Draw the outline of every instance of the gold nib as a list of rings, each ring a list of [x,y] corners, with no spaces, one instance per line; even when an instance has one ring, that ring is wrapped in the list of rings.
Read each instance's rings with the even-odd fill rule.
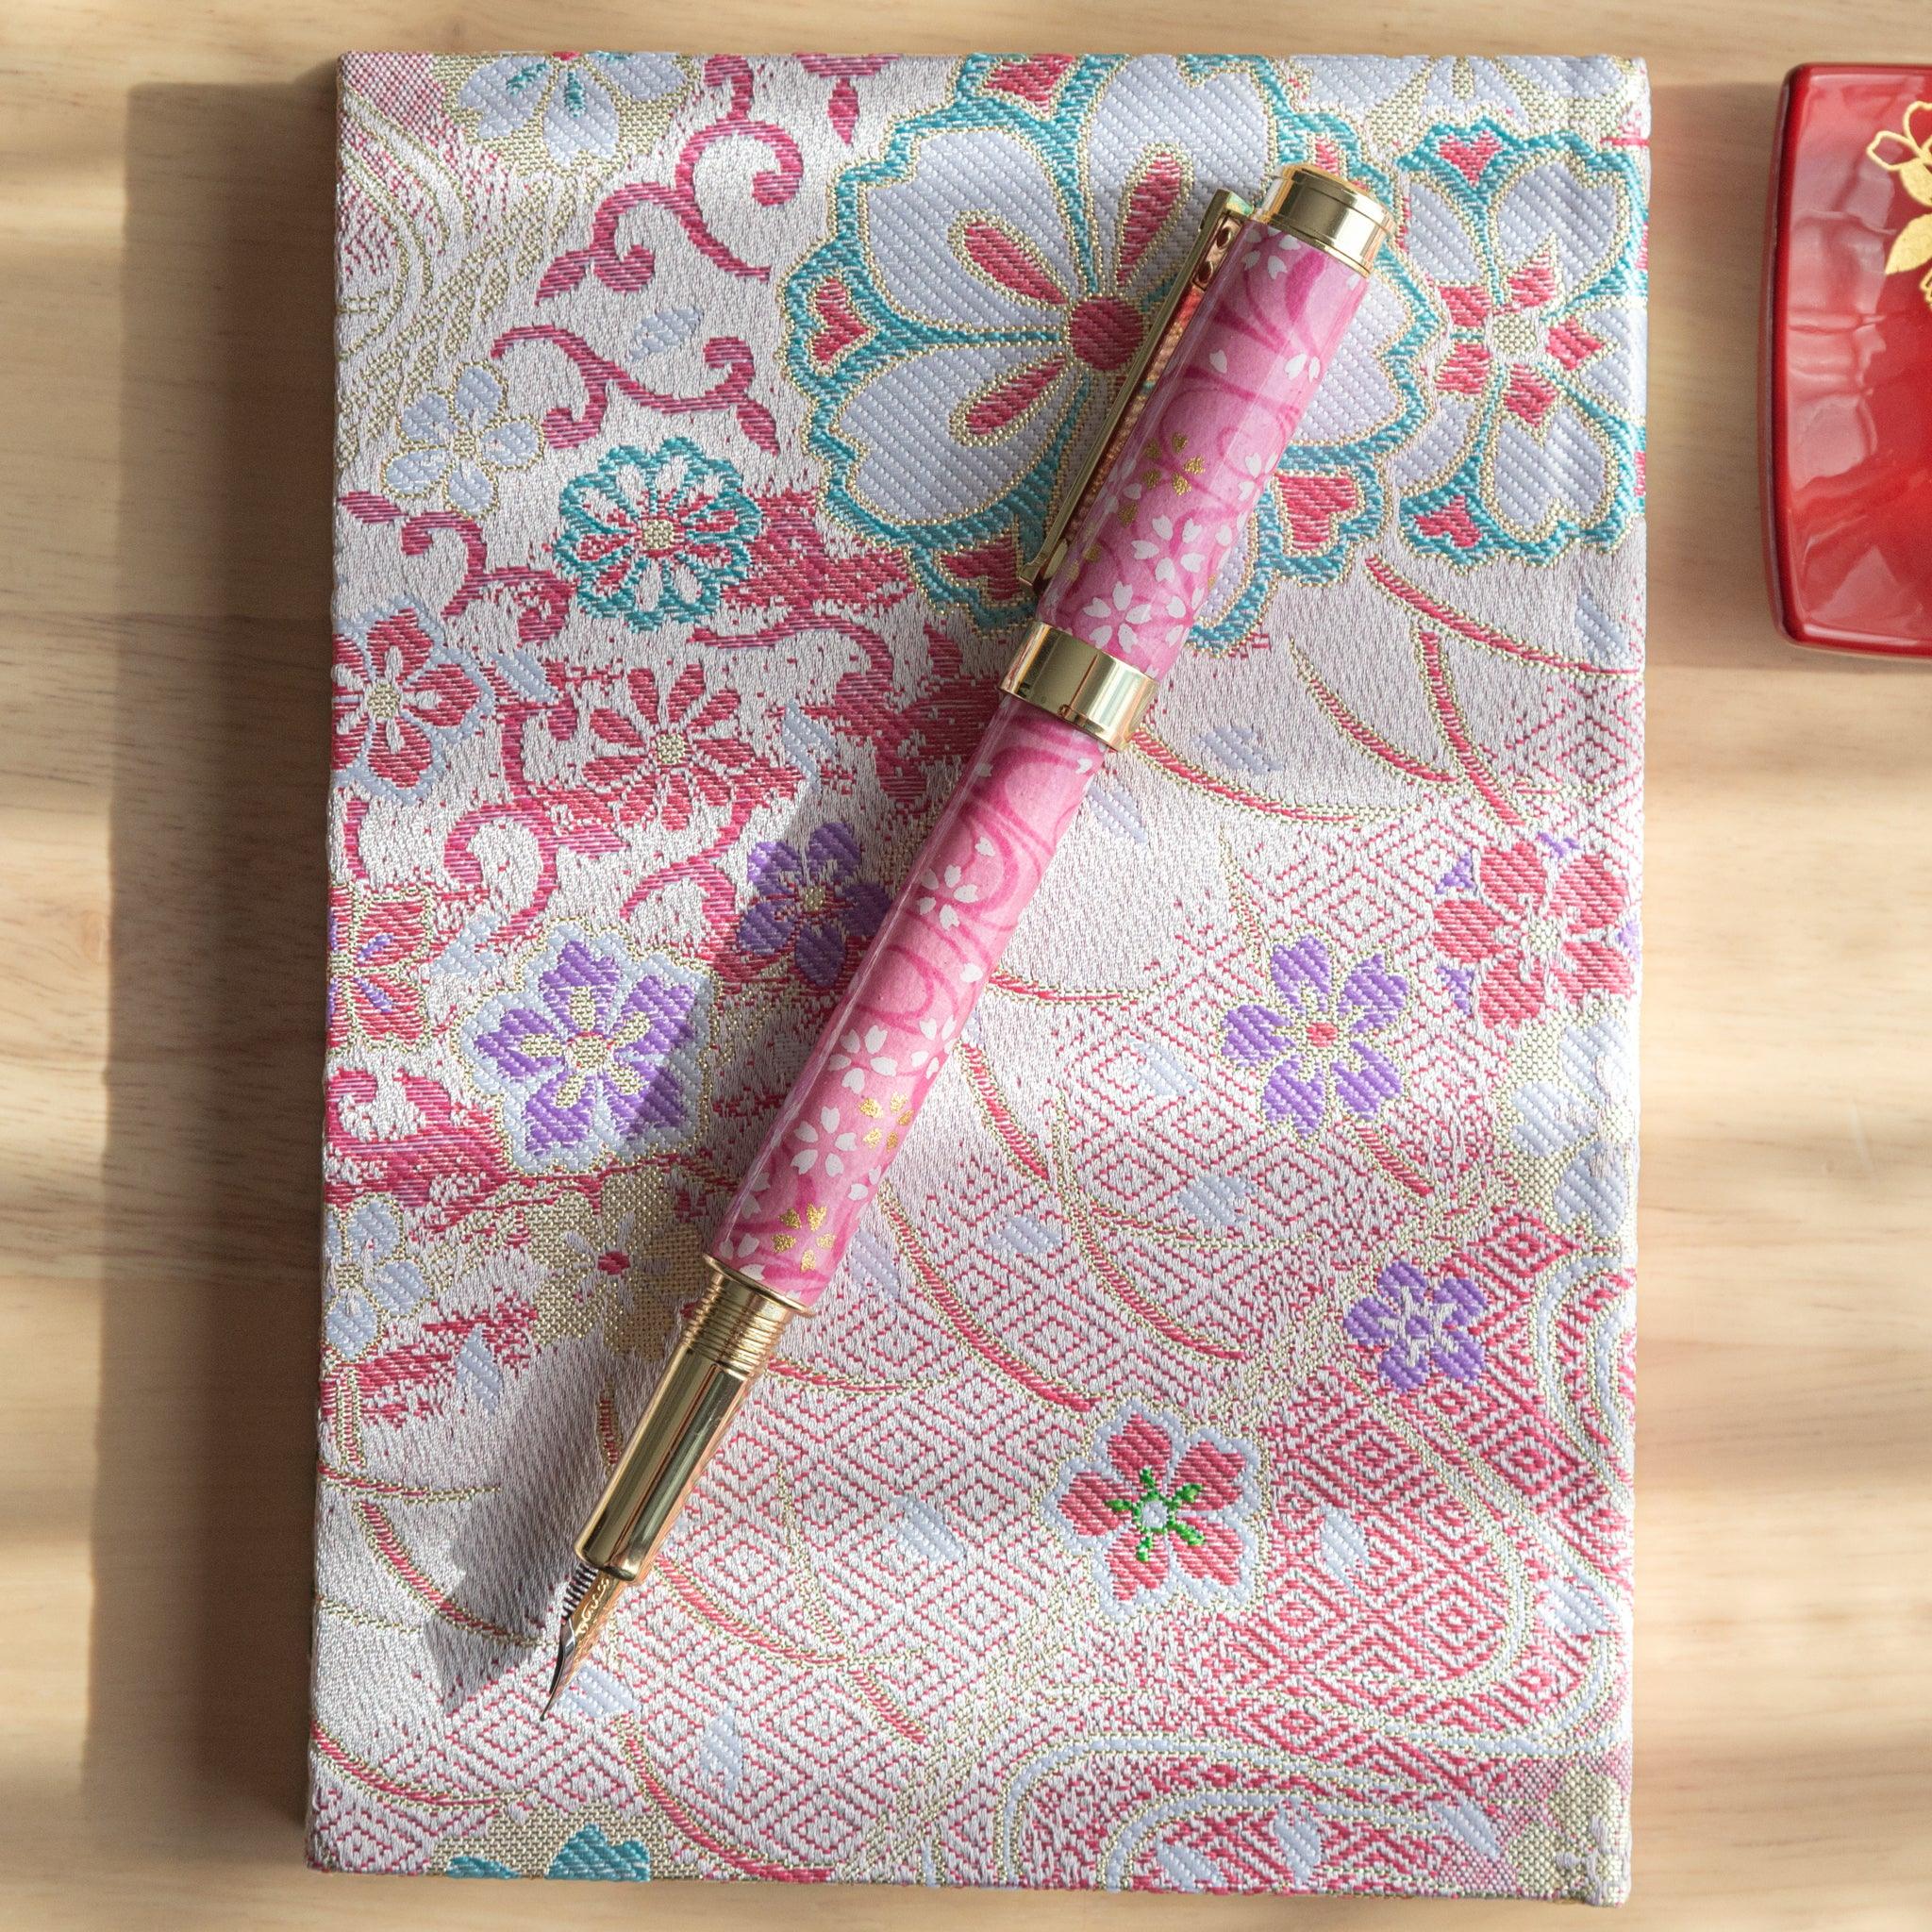
[[[575,1544],[578,1561],[566,1595],[555,1672],[544,1713],[547,1717],[593,1646],[624,1590],[650,1568],[686,1499],[740,1408],[751,1385],[772,1358],[786,1324],[799,1307],[711,1259],[711,1290],[698,1310]]]
[[[553,1677],[541,1716],[547,1719],[596,1641],[613,1611],[628,1579],[614,1573],[596,1569],[579,1561],[565,1596],[565,1609]]]

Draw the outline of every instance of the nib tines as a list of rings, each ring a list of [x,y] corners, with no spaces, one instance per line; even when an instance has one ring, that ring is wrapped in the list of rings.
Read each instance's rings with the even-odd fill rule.
[[[602,1570],[579,1560],[567,1584],[563,1599],[563,1617],[553,1676],[541,1715],[546,1718],[552,1713],[608,1619],[627,1579],[614,1573]]]
[[[575,1647],[571,1626],[567,1618],[561,1634],[552,1680],[541,1714],[546,1720],[555,1708],[573,1674]]]

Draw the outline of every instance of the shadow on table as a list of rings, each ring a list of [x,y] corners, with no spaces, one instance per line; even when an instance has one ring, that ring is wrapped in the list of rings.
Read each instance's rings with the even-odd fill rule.
[[[286,87],[147,86],[132,91],[127,120],[117,684],[112,783],[112,979],[106,1169],[107,1256],[88,1774],[90,1800],[143,1822],[177,1807],[201,1818],[257,1807],[298,1819],[303,1806],[311,1564],[323,1024],[331,404],[333,76],[324,69]]]

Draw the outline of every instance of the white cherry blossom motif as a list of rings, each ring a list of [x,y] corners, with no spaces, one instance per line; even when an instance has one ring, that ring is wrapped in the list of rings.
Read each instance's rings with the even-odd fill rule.
[[[819,1126],[829,1142],[824,1152],[823,1171],[828,1177],[837,1178],[844,1172],[844,1156],[856,1150],[859,1141],[857,1133],[850,1130],[841,1131],[841,1115],[838,1108],[829,1106],[821,1109]]]
[[[856,1092],[863,1091],[869,1072],[889,1078],[899,1072],[896,1059],[883,1053],[889,1039],[885,1027],[875,1024],[867,1028],[862,1038],[858,1029],[848,1029],[840,1036],[836,1051],[828,1057],[827,1069],[833,1072],[844,1072],[841,1086]]]
[[[1151,608],[1145,602],[1136,602],[1134,589],[1124,581],[1117,581],[1113,588],[1110,602],[1096,596],[1085,608],[1088,616],[1103,620],[1088,641],[1103,650],[1117,641],[1122,648],[1132,648],[1138,641],[1134,626],[1147,623],[1151,615]],[[1168,520],[1156,519],[1156,528],[1161,523]]]
[[[491,366],[467,364],[446,389],[426,391],[401,411],[398,424],[402,446],[385,466],[382,482],[391,494],[403,499],[431,498],[458,514],[480,518],[497,507],[499,474],[523,470],[536,461],[543,450],[543,434],[536,419],[509,416],[503,375]]]
[[[960,924],[959,908],[974,905],[980,896],[977,885],[963,876],[963,868],[958,864],[948,864],[941,870],[928,870],[922,878],[924,893],[916,904],[920,916],[930,917],[936,914],[941,928],[952,929]]]
[[[1265,263],[1268,275],[1273,279],[1285,273],[1296,251],[1305,245],[1294,237],[1283,234],[1268,240],[1258,241],[1245,252],[1242,262],[1244,272],[1251,272]]]
[[[869,1057],[867,1064],[871,1072],[888,1077],[894,1075],[898,1071],[896,1060],[884,1055],[883,1050],[887,1043],[888,1037],[885,1027],[876,1024],[868,1028],[864,1037],[864,1048]]]
[[[950,1018],[941,1020],[929,1016],[919,1022],[919,1032],[926,1044],[913,1048],[909,1053],[908,1064],[910,1071],[928,1080],[936,1075],[945,1061],[956,1028],[956,1022]]]
[[[471,57],[443,57],[435,63],[452,114],[472,137],[516,163],[562,171],[609,162],[646,144],[667,122],[690,84],[682,64],[673,56],[599,50],[588,52],[511,54],[479,61]]]
[[[841,1085],[856,1092],[863,1089],[865,1078],[863,1070],[854,1064],[861,1050],[860,1035],[855,1030],[849,1029],[839,1038],[837,1050],[829,1056],[826,1063],[828,1071],[844,1073]]]

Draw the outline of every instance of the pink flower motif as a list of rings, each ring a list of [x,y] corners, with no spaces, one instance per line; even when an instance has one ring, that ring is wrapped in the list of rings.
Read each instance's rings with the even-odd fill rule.
[[[1530,255],[1505,272],[1500,300],[1484,284],[1444,285],[1440,291],[1456,333],[1454,344],[1438,370],[1438,387],[1459,395],[1481,396],[1499,357],[1506,368],[1501,406],[1533,431],[1540,431],[1560,396],[1557,381],[1606,349],[1607,343],[1561,309],[1557,275],[1549,249]]]
[[[332,692],[334,761],[339,781],[370,795],[416,800],[427,793],[452,748],[476,726],[491,708],[489,695],[467,662],[445,641],[440,621],[420,605],[408,600],[369,613],[335,634]]]
[[[1135,1405],[1116,1414],[1096,1437],[1090,1462],[1070,1472],[1049,1500],[1067,1545],[1089,1558],[1103,1609],[1118,1621],[1164,1606],[1179,1596],[1209,1609],[1234,1606],[1246,1598],[1258,1563],[1258,1539],[1251,1520],[1260,1506],[1257,1455],[1250,1447],[1208,1430],[1189,1431],[1177,1421]]]
[[[658,678],[647,667],[635,667],[627,675],[628,710],[601,706],[591,711],[590,729],[600,752],[585,765],[585,779],[611,801],[620,822],[644,824],[659,815],[668,830],[684,831],[699,808],[724,810],[740,786],[757,777],[759,764],[751,747],[727,730],[740,710],[740,692],[727,687],[708,691],[702,666],[687,665],[661,698]]]
[[[1436,908],[1436,936],[1439,948],[1476,979],[1475,1008],[1484,1024],[1495,1026],[1522,1024],[1541,1013],[1551,986],[1574,1006],[1593,994],[1626,994],[1635,989],[1632,958],[1609,938],[1629,913],[1629,890],[1618,871],[1600,856],[1582,852],[1567,860],[1552,880],[1543,852],[1535,842],[1525,840],[1484,851],[1471,880],[1477,895],[1444,898]]]

